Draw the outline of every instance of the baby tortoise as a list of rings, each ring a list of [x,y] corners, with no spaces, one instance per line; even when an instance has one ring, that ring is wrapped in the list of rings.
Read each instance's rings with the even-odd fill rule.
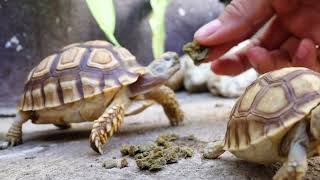
[[[90,42],[72,44],[62,49],[58,53],[51,55],[46,58],[30,72],[26,82],[24,92],[18,105],[18,114],[7,134],[7,140],[0,148],[5,148],[22,143],[22,126],[27,120],[31,119],[34,124],[53,124],[62,129],[69,128],[71,123],[77,123],[85,121],[93,121],[93,125],[90,137],[90,143],[93,150],[102,154],[102,145],[106,143],[119,128],[122,123],[125,116],[131,115],[139,113],[156,102],[162,105],[166,114],[170,121],[171,125],[177,125],[183,121],[184,116],[182,111],[179,106],[174,93],[171,89],[163,85],[180,67],[177,54],[172,52],[167,52],[158,59],[155,60],[147,67],[140,66],[137,62],[135,57],[127,49],[120,47],[116,47],[105,41],[88,41]]]
[[[229,151],[239,158],[249,161],[263,164],[267,164],[279,162],[284,163],[273,178],[277,180],[284,179],[302,179],[307,170],[307,158],[315,156],[319,154],[320,136],[320,74],[305,68],[284,68],[263,75],[247,88],[245,92],[239,99],[232,110],[225,135],[224,141],[217,141],[209,144],[204,154],[205,158],[216,158],[226,151]]]

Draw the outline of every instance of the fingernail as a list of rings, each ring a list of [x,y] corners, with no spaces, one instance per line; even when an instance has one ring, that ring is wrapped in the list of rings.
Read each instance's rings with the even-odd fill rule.
[[[217,31],[221,25],[221,22],[217,19],[213,21],[212,21],[207,24],[203,26],[196,32],[194,36],[196,39],[201,38],[205,38],[209,36]]]
[[[299,49],[298,47],[297,55],[296,55],[298,59],[302,59],[307,58],[308,54],[309,54],[309,50],[305,47],[300,45]]]

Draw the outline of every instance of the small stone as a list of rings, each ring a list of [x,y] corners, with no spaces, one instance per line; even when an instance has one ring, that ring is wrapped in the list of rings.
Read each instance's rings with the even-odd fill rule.
[[[104,161],[103,166],[103,167],[107,169],[111,169],[117,167],[118,163],[117,160],[113,159],[108,160]]]
[[[186,11],[182,8],[180,7],[178,10],[179,15],[183,17],[186,15]]]
[[[19,44],[19,41],[17,37],[15,36],[13,36],[10,40],[11,42],[15,44]]]
[[[11,41],[7,41],[5,45],[5,48],[10,48],[12,45]]]
[[[187,139],[191,141],[197,140],[196,139],[196,138],[194,134],[192,134],[188,136]]]
[[[16,51],[19,52],[24,49],[23,48],[20,44],[16,47]]]

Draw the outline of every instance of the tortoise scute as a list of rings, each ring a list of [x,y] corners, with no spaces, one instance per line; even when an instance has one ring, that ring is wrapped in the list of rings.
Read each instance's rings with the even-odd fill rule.
[[[61,55],[59,62],[56,69],[59,70],[64,70],[70,68],[74,68],[80,65],[81,58],[87,49],[83,48],[74,47],[68,50],[69,51],[64,51]]]
[[[267,73],[259,77],[252,85],[247,88],[245,93],[241,96],[231,112],[230,119],[225,137],[225,149],[233,151],[243,150],[251,147],[252,144],[267,144],[267,139],[274,138],[279,138],[286,133],[288,129],[308,115],[312,109],[320,103],[320,74],[305,68],[286,68],[268,73]]]
[[[320,90],[320,85],[319,87],[320,81],[320,80],[318,76],[310,74],[305,74],[307,75],[301,75],[295,78],[290,81],[290,84],[294,90],[295,96],[300,97],[305,96],[303,95],[309,94],[313,92],[319,92]]]
[[[117,60],[115,58],[109,51],[103,49],[99,50],[101,49],[97,50],[93,50],[93,51],[90,56],[88,60],[87,66],[102,69],[113,69],[119,66],[119,64]]]
[[[46,58],[42,61],[39,64],[35,69],[33,73],[32,77],[34,77],[34,78],[42,76],[46,74],[50,71],[50,68],[56,56],[54,55],[52,55]]]
[[[102,47],[111,46],[113,45],[106,41],[97,40],[93,40],[95,41],[88,41],[82,44],[84,46],[101,46]]]
[[[100,80],[98,79],[82,76],[81,78],[82,86],[83,90],[84,98],[92,97],[93,96],[101,93],[103,91],[100,88]]]
[[[244,95],[243,94],[242,100],[240,104],[239,110],[242,111],[248,111],[251,106],[253,101],[256,96],[254,95],[256,95],[258,91],[260,91],[262,87],[258,84],[260,83],[256,83],[254,84],[250,87],[248,89]]]
[[[70,103],[80,99],[82,97],[77,87],[77,81],[81,81],[79,80],[72,79],[68,80],[65,80],[60,82],[61,87],[63,95],[63,99],[64,103]]]
[[[38,110],[49,108],[57,107],[64,104],[78,101],[84,98],[89,98],[104,93],[109,93],[122,86],[125,86],[135,82],[141,74],[145,73],[144,67],[140,66],[136,61],[136,59],[127,49],[120,47],[115,47],[105,41],[91,41],[83,43],[77,43],[64,47],[57,53],[49,56],[39,63],[30,73],[25,84],[25,89],[20,101],[18,108],[23,111]]]
[[[286,97],[286,94],[282,86],[275,86],[277,87],[272,87],[265,92],[265,93],[257,105],[256,110],[257,110],[263,113],[267,113],[271,114],[280,111],[286,107],[289,103]]]
[[[45,107],[54,107],[58,106],[62,104],[62,102],[60,102],[59,92],[57,91],[58,87],[58,80],[54,78],[50,78],[44,82],[44,86],[43,87],[46,100],[45,103]]]

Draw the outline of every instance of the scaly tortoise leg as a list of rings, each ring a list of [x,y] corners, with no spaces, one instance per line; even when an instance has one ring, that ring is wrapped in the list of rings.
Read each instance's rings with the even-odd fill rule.
[[[107,143],[114,133],[117,132],[121,125],[123,121],[124,117],[124,105],[115,105],[110,108],[107,108],[105,112],[96,120],[94,122],[90,137],[90,144],[93,150],[101,154],[103,154],[102,146],[106,143]]]
[[[225,152],[224,148],[223,150],[224,145],[224,141],[220,140],[216,141],[208,143],[204,150],[203,157],[207,159],[215,159],[217,158]]]
[[[130,101],[126,93],[125,89],[121,89],[118,93],[114,98],[112,102],[106,109],[102,115],[96,120],[93,122],[93,126],[90,137],[90,144],[93,150],[101,154],[103,154],[102,146],[107,143],[114,133],[117,132],[121,125],[124,119],[125,109],[130,103]]]
[[[0,145],[0,149],[6,149],[11,146],[15,146],[21,144],[22,144],[22,125],[30,118],[30,114],[29,112],[25,112],[19,111],[7,133],[6,141],[1,144]]]
[[[304,176],[307,170],[307,150],[309,143],[309,138],[307,134],[307,129],[306,131],[307,124],[306,122],[302,122],[298,124],[290,131],[287,137],[291,138],[291,142],[287,160],[283,165],[277,172],[275,176],[272,178],[275,180],[282,180],[286,179],[295,180],[301,180]],[[287,149],[284,146],[283,149]],[[284,140],[287,141],[287,139]],[[287,143],[283,144],[284,145]]]
[[[174,91],[172,90],[168,87],[163,85],[158,88],[156,88],[145,95],[146,98],[154,100],[162,106],[166,114],[170,121],[170,124],[174,126],[179,125],[184,119],[184,114],[180,107],[175,95]]]

